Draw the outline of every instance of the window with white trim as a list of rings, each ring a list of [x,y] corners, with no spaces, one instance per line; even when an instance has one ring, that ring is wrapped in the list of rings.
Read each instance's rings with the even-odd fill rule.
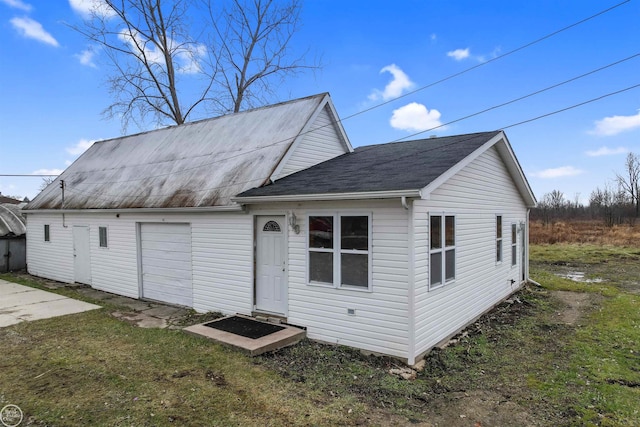
[[[107,227],[103,226],[99,226],[101,227],[98,227],[99,235],[99,247],[101,247],[108,248],[108,244]]]
[[[45,224],[44,227],[44,241],[46,242],[50,242],[50,226],[49,224]]]
[[[344,287],[362,289],[371,289],[371,214],[334,214],[332,215],[309,215],[308,220],[308,278],[310,283],[321,284],[326,284],[336,287]]]
[[[433,289],[455,280],[456,266],[455,216],[451,215],[431,215],[429,223],[430,235],[430,289]]]
[[[511,264],[512,266],[516,266],[517,262],[517,226],[514,222],[511,225],[511,260]]]
[[[502,216],[497,214],[496,219],[496,263],[502,262],[503,256],[503,250],[502,243],[503,245],[502,232]]]

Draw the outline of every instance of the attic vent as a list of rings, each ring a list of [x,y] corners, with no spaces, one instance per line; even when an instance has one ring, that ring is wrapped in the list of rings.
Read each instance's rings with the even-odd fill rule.
[[[263,230],[263,231],[268,232],[279,232],[282,230],[281,229],[278,223],[272,220],[270,220],[264,225]]]

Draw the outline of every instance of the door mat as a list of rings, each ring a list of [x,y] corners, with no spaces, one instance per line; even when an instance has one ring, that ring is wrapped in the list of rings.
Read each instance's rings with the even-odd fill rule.
[[[258,339],[284,329],[284,327],[277,325],[263,322],[243,317],[234,316],[218,320],[204,324],[205,326],[231,333],[252,339]]]

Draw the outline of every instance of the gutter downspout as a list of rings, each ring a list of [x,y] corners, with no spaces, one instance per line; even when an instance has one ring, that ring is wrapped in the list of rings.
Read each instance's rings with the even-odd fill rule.
[[[402,206],[405,210],[409,210],[409,207],[407,203],[407,197],[405,196],[401,196],[401,202]]]
[[[527,263],[525,269],[526,267],[526,272],[527,282],[531,283],[539,287],[542,287],[542,285],[534,280],[529,276],[529,252],[530,254],[529,247],[529,225],[530,209],[527,209],[526,224],[526,229],[527,233],[525,237],[526,239],[526,259]]]
[[[62,216],[62,222],[63,228],[67,228],[67,226],[65,220],[65,215],[64,211],[65,205],[65,184],[64,180],[60,180],[61,196],[61,203],[62,203],[61,207],[63,211]]]

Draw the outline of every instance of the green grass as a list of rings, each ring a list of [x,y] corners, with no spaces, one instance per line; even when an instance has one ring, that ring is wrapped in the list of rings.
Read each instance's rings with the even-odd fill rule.
[[[137,426],[192,425],[232,426],[237,425],[340,425],[357,423],[364,412],[364,406],[348,396],[328,397],[311,389],[287,380],[255,364],[252,360],[233,351],[175,330],[141,329],[114,319],[101,309],[81,314],[24,323],[1,329],[2,357],[0,361],[0,405],[11,403],[18,405],[33,424],[41,425],[133,425]]]
[[[0,404],[14,403],[20,406],[35,425],[355,425],[359,424],[388,425],[399,420],[426,421],[443,425],[473,425],[472,419],[461,419],[459,415],[476,407],[476,414],[486,414],[482,425],[600,426],[640,426],[640,249],[575,245],[532,246],[531,276],[543,286],[529,286],[518,293],[516,302],[502,304],[468,328],[457,344],[429,353],[425,369],[411,382],[389,375],[388,370],[403,364],[391,358],[366,356],[353,349],[304,341],[297,345],[253,359],[198,338],[171,330],[141,329],[114,319],[104,310],[21,324],[0,330]],[[555,295],[556,291],[587,293],[587,303],[580,307],[582,315],[575,324],[563,324],[557,315],[566,308]],[[579,283],[557,276],[568,271],[584,271],[587,277],[604,279],[603,283]],[[75,297],[73,289],[58,291]]]

